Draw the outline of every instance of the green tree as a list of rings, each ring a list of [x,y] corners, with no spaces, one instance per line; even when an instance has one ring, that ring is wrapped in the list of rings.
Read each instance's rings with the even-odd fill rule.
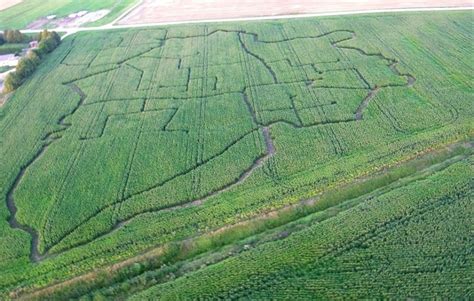
[[[25,58],[20,59],[18,63],[16,68],[16,72],[21,79],[25,79],[28,76],[33,73],[36,67],[37,66],[35,61],[27,57],[23,57]]]
[[[12,92],[13,91],[20,86],[22,81],[21,79],[16,72],[12,72],[7,75],[7,76],[4,83],[4,87],[3,91],[6,93]]]
[[[56,44],[59,44],[61,39],[58,33],[54,31],[51,31],[51,32],[45,29],[43,31],[39,33],[38,40],[39,42],[52,39]]]
[[[41,58],[42,57],[48,53],[52,52],[60,43],[61,39],[59,35],[55,32],[50,32],[46,30],[43,30],[39,35],[38,37],[40,42],[38,48],[35,50],[37,55]]]
[[[7,43],[21,43],[27,40],[25,35],[23,34],[18,30],[5,29],[4,34],[3,33],[4,38]]]
[[[49,33],[47,29],[44,29],[43,31],[39,33],[38,37],[38,41],[40,42],[47,38],[49,35]]]
[[[32,60],[32,61],[36,66],[39,65],[40,61],[40,58],[34,50],[29,50],[27,53],[26,57],[31,60]]]

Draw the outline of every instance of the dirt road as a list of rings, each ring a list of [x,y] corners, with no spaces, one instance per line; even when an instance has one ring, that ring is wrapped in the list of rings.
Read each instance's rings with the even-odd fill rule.
[[[473,1],[459,0],[434,0],[430,1],[424,0],[397,1],[395,0],[343,0],[339,1],[327,0],[320,0],[318,1],[310,0],[196,0],[145,0],[116,23],[122,25],[153,23],[206,20],[243,18],[248,17],[274,16],[285,15],[330,13],[337,12],[415,8],[444,7],[458,7],[473,6]]]

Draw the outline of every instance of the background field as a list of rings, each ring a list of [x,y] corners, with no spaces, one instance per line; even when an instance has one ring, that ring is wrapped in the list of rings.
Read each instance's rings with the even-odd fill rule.
[[[0,154],[2,158],[0,184],[5,205],[0,211],[3,221],[0,227],[0,289],[5,296],[11,291],[30,290],[135,256],[155,247],[172,244],[256,218],[274,210],[307,203],[318,214],[328,214],[345,201],[419,172],[422,182],[407,186],[340,210],[345,213],[288,238],[289,245],[278,241],[200,272],[191,278],[189,294],[213,293],[226,297],[257,293],[294,293],[294,284],[314,278],[314,287],[303,288],[302,294],[315,290],[330,298],[341,293],[335,278],[324,294],[315,282],[331,266],[311,255],[317,245],[338,272],[343,270],[348,286],[362,275],[362,266],[347,267],[354,257],[375,256],[374,264],[380,264],[378,236],[370,236],[370,243],[354,239],[360,235],[393,227],[395,232],[383,232],[382,238],[394,242],[396,235],[420,240],[416,220],[429,220],[426,230],[432,232],[441,211],[449,212],[449,224],[465,238],[466,211],[472,190],[472,161],[467,150],[443,159],[446,171],[409,169],[344,195],[337,194],[322,201],[316,196],[344,187],[445,145],[473,138],[472,46],[472,16],[471,12],[413,13],[189,26],[180,26],[101,32],[86,32],[68,37],[2,109]],[[460,265],[444,270],[448,263],[432,261],[439,271],[422,281],[452,281],[446,292],[461,295],[467,292],[463,276],[472,264],[472,254],[463,248],[470,243],[464,239],[454,250]],[[232,272],[241,260],[251,263],[247,255],[267,264],[268,275],[249,277],[254,266],[244,267],[241,274]],[[175,296],[184,279],[154,288],[138,296]],[[390,286],[377,291],[369,287],[371,271],[353,296],[389,296]],[[413,297],[410,279],[387,271],[387,283],[399,277],[406,288],[402,295]],[[212,288],[198,283],[214,274],[229,279]],[[448,229],[433,241],[436,256],[443,257],[439,246],[446,245]],[[153,276],[154,266],[138,264],[132,272],[136,276],[148,270]],[[333,245],[341,245],[341,258],[328,251]],[[415,265],[425,260],[423,255],[413,254]],[[302,275],[298,273],[300,263],[309,269]],[[367,223],[361,223],[361,214],[367,210]],[[382,274],[396,265],[380,266]],[[413,237],[396,231],[415,231]],[[396,219],[407,220],[399,229]],[[274,278],[276,282],[270,285],[265,277]],[[155,283],[145,281],[142,290]],[[416,191],[431,192],[422,197]],[[355,253],[345,253],[355,245]]]
[[[23,0],[22,2],[16,5],[0,11],[0,30],[9,28],[14,29],[25,29],[27,25],[39,18],[51,15],[56,15],[59,17],[63,17],[73,13],[85,10],[90,11],[94,11],[102,9],[108,9],[112,11],[103,18],[89,25],[101,25],[109,23],[119,16],[121,12],[134,3],[134,0],[104,0],[98,1],[88,0],[84,1],[64,0]]]
[[[235,256],[180,278],[157,285],[133,297],[132,300],[178,300],[202,298],[247,299],[280,299],[293,298],[302,299],[365,298],[373,296],[392,298],[407,296],[418,298],[433,296],[448,298],[463,298],[472,292],[473,267],[472,250],[473,238],[468,234],[472,229],[471,217],[474,211],[471,205],[473,196],[472,183],[472,158],[459,162],[424,179],[373,198],[366,199],[360,205],[326,219],[315,214],[305,227],[283,240],[260,244]],[[102,295],[113,296],[121,285],[102,291]],[[144,275],[139,279],[128,280],[131,285],[152,277]],[[156,270],[154,275],[158,275],[164,271]],[[205,258],[212,261],[212,255]]]
[[[249,17],[327,13],[370,10],[397,9],[437,7],[472,7],[473,3],[471,1],[459,0],[437,0],[433,1],[417,0],[404,1],[382,0],[365,0],[361,1],[345,0],[332,1],[328,0],[313,1],[309,0],[292,1],[272,0],[228,0],[224,1],[214,0],[169,0],[165,1],[145,0],[117,23],[122,24],[135,24],[200,20],[223,19]]]

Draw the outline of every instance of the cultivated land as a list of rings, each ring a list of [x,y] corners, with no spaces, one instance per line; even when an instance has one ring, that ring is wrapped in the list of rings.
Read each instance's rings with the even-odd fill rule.
[[[67,37],[2,109],[0,123],[1,149],[0,187],[5,206],[1,207],[0,242],[0,296],[41,298],[48,295],[61,299],[86,295],[143,298],[247,297],[254,298],[301,296],[337,297],[349,292],[353,297],[467,297],[472,291],[472,225],[472,163],[473,107],[472,16],[471,11],[366,15],[258,22],[192,25],[80,33]]]
[[[442,0],[428,1],[422,0],[400,1],[389,0],[343,1],[336,1],[324,0],[316,1],[306,0],[300,1],[268,0],[264,1],[246,0],[228,0],[224,1],[214,0],[167,0],[163,1],[145,0],[123,18],[116,23],[119,24],[138,24],[200,20],[227,19],[249,17],[327,13],[372,10],[420,8],[439,7],[447,8],[452,7],[469,7],[473,5],[472,1],[458,0]]]
[[[66,17],[70,14],[85,10],[90,12],[107,9],[111,11],[106,16],[95,22],[89,25],[102,25],[111,22],[116,18],[128,7],[135,3],[135,0],[103,0],[99,1],[89,0],[82,1],[64,0],[23,0],[16,5],[0,10],[0,30],[9,28],[16,29],[24,29],[33,22],[51,15],[56,15],[56,18]]]
[[[23,1],[21,0],[4,0],[0,2],[0,10],[4,10],[17,4]]]
[[[300,224],[298,230],[286,239],[282,239],[275,235],[274,241],[265,243],[255,240],[249,245],[251,249],[173,281],[167,281],[135,295],[131,300],[173,300],[205,298],[238,299],[286,299],[291,298],[304,299],[365,298],[371,296],[395,298],[402,296],[418,297],[435,296],[447,298],[462,298],[468,296],[472,290],[473,267],[471,246],[473,241],[469,234],[472,229],[472,200],[474,196],[472,188],[472,163],[473,156],[417,181],[374,197],[353,201],[360,205],[329,217],[316,214],[309,216],[304,224]],[[102,291],[103,295],[110,296],[119,291],[120,285]],[[198,263],[202,264],[219,256],[215,254],[200,259]],[[127,281],[131,283],[139,283],[146,275]],[[163,270],[154,270],[155,275],[164,274],[161,279],[168,277]],[[288,234],[283,227],[279,235]]]

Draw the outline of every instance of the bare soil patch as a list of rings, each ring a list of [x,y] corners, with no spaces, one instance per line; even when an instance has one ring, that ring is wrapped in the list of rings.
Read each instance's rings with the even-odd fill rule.
[[[400,1],[390,0],[367,0],[363,1],[353,0],[343,0],[339,1],[325,0],[316,1],[312,0],[302,0],[297,2],[282,0],[169,0],[145,0],[116,24],[136,24],[204,20],[227,19],[250,17],[273,16],[284,15],[341,12],[359,11],[368,10],[401,9],[409,8],[452,7],[466,7],[473,6],[472,1],[460,0],[435,0],[431,1],[421,0]]]
[[[22,2],[24,0],[1,0],[0,3],[0,11],[6,9]]]
[[[96,21],[102,18],[110,12],[107,8],[102,10],[92,12],[82,11],[83,12],[74,13],[62,18],[57,18],[49,19],[45,16],[34,21],[27,26],[27,29],[41,29],[46,27],[61,28],[73,28],[82,26],[84,24]]]

